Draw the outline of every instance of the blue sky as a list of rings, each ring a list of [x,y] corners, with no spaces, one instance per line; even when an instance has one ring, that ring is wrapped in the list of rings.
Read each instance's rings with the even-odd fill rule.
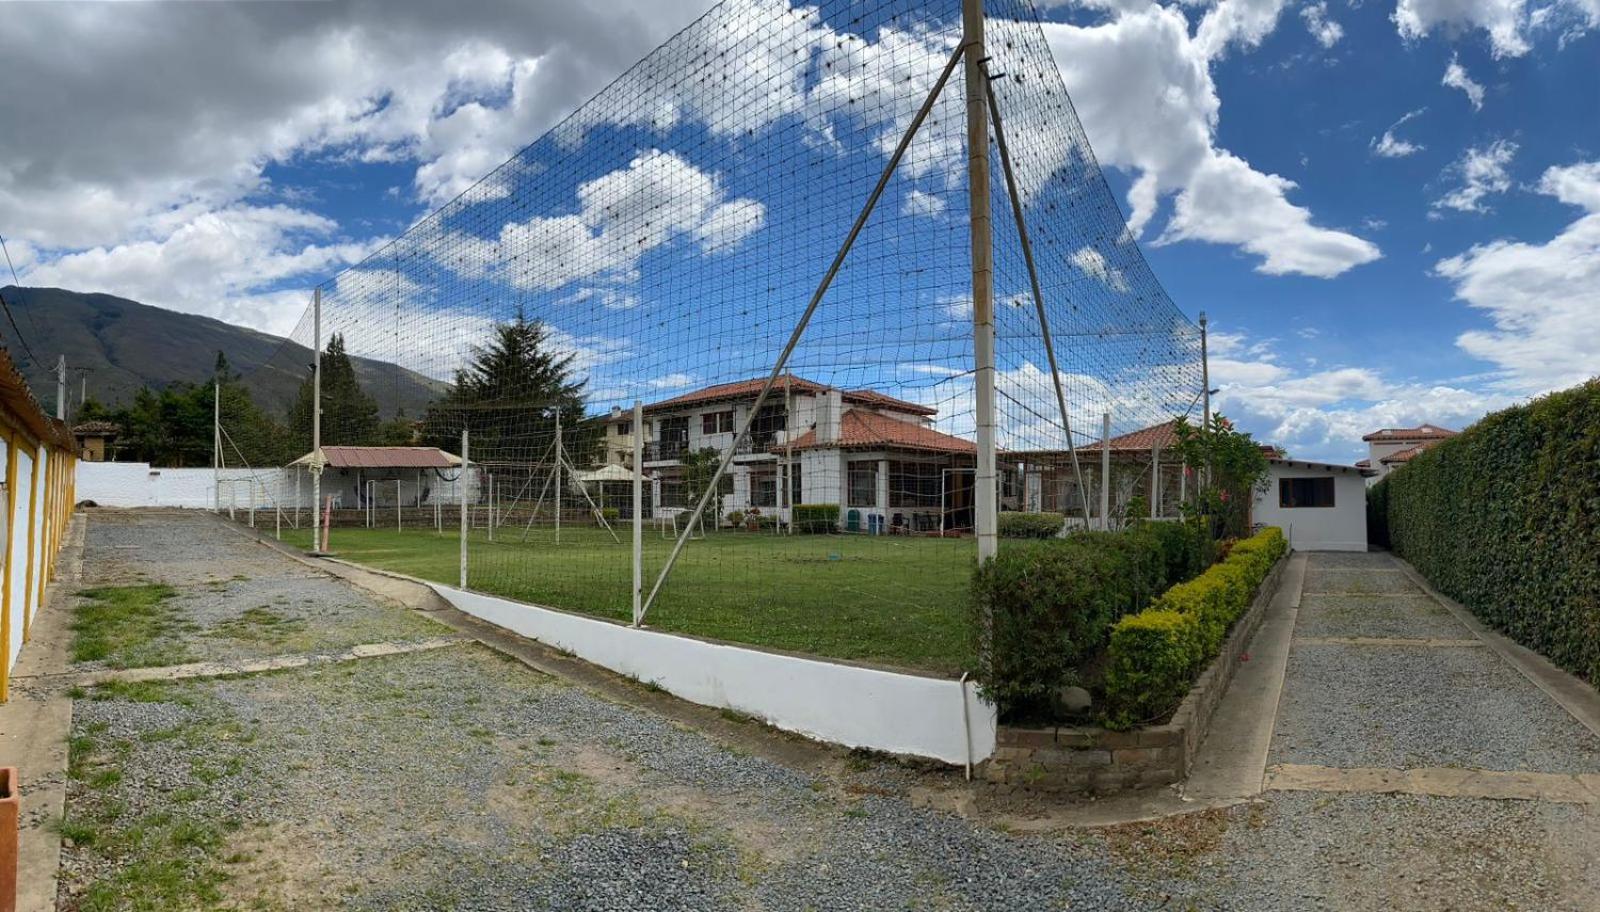
[[[1428,421],[1459,427],[1489,410],[1600,373],[1600,10],[1593,0],[1413,0],[1305,3],[1237,0],[1171,6],[1100,0],[1048,6],[1046,35],[1122,213],[1133,217],[1146,259],[1182,312],[1211,315],[1218,404],[1254,433],[1309,458],[1357,459],[1363,431]],[[0,223],[26,282],[106,292],[284,333],[293,330],[311,286],[359,260],[534,139],[702,11],[705,0],[466,6],[446,12],[424,3],[374,9],[361,3],[92,6],[70,17],[56,4],[26,4],[0,28],[0,47],[25,75],[0,103],[7,120],[39,126],[0,138]],[[106,49],[95,61],[69,66],[40,49],[70,38]],[[731,178],[722,200],[779,201]],[[176,53],[206,35],[200,53]]]

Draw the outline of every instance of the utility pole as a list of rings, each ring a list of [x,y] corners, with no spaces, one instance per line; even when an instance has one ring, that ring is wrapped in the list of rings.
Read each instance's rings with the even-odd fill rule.
[[[58,420],[65,421],[66,417],[67,381],[68,370],[65,355],[63,354],[58,358],[57,373],[57,399],[56,416]]]
[[[312,449],[309,468],[312,476],[313,510],[313,553],[319,553],[323,551],[326,538],[325,523],[322,512],[320,480],[323,472],[321,452],[321,382],[322,378],[321,359],[322,336],[321,331],[321,287],[314,289],[313,308],[313,412]]]
[[[220,423],[220,379],[214,379],[213,440],[213,483],[214,511],[220,511],[220,471],[222,455]]]
[[[966,100],[976,407],[975,529],[980,564],[997,554],[998,496],[996,470],[995,375],[995,335],[993,301],[993,263],[989,147],[989,116],[985,72],[984,13],[982,0],[963,0],[964,69]]]
[[[1211,414],[1208,354],[1208,321],[1205,312],[1200,312],[1199,321],[1202,354],[1203,402],[1203,414],[1204,426],[1209,430]]]

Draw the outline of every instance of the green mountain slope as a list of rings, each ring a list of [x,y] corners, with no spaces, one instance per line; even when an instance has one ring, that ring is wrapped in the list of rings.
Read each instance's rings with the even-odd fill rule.
[[[56,289],[7,286],[0,289],[38,362],[17,342],[11,325],[0,316],[0,338],[46,409],[53,412],[56,400],[55,358],[65,353],[69,369],[69,403],[75,408],[81,389],[79,368],[88,368],[88,396],[109,405],[126,403],[144,385],[160,387],[176,381],[209,382],[218,350],[223,351],[262,408],[282,417],[313,360],[309,348],[270,335],[205,317],[171,311],[108,295]],[[387,362],[355,357],[356,374],[364,388],[375,397],[385,418],[402,409],[406,415],[420,416],[427,403],[444,389],[444,384]]]

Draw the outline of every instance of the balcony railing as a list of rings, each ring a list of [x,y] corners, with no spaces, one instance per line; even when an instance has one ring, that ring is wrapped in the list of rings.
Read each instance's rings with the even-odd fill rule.
[[[687,442],[682,440],[666,440],[662,441],[647,441],[644,445],[644,459],[648,462],[656,461],[681,460],[689,448]]]

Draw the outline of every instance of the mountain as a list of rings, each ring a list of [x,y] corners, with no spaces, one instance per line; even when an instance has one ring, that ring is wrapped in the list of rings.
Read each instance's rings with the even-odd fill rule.
[[[142,386],[162,387],[175,381],[210,382],[217,352],[222,351],[261,407],[279,416],[285,414],[312,362],[311,349],[281,338],[210,318],[162,309],[106,294],[76,292],[62,289],[6,286],[0,292],[38,361],[17,340],[12,324],[0,316],[0,338],[46,410],[53,413],[56,400],[56,358],[65,353],[69,370],[69,419],[83,387],[79,368],[88,368],[88,396],[106,405],[126,404]],[[353,358],[358,379],[388,418],[398,411],[420,417],[427,403],[445,390],[445,384],[390,363],[371,359]]]

